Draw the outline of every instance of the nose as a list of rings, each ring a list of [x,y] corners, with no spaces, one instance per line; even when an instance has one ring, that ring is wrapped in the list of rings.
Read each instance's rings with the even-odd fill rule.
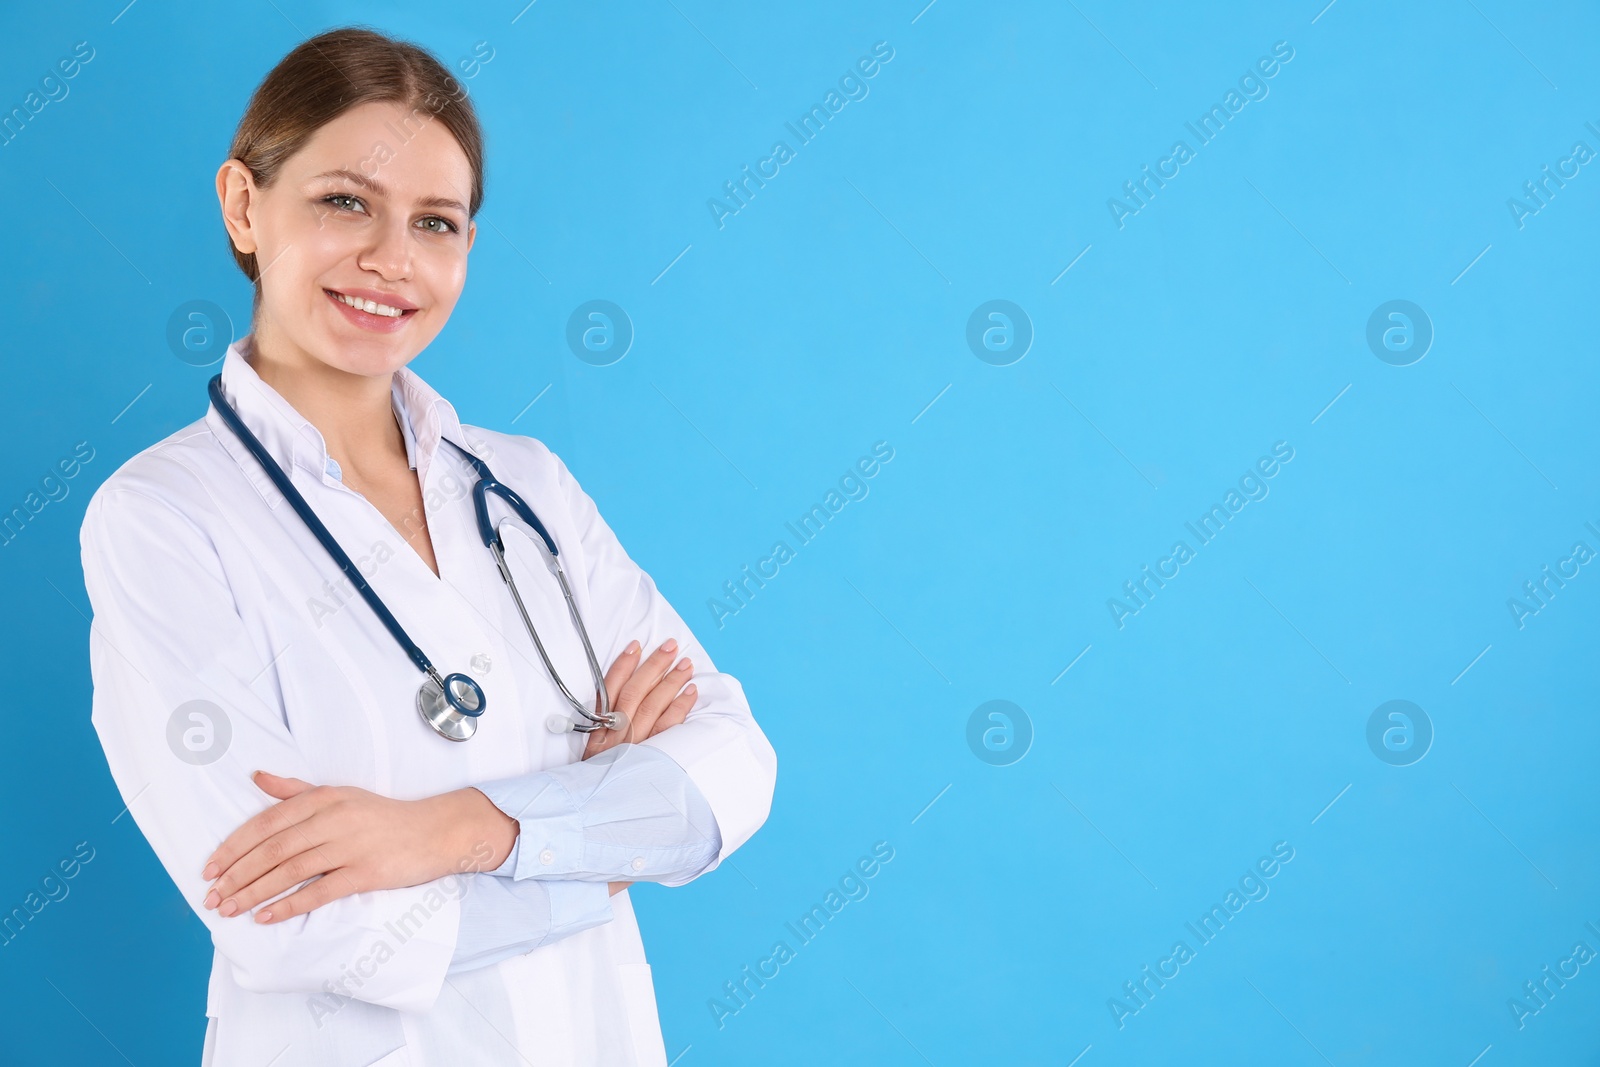
[[[358,258],[358,265],[363,269],[375,271],[387,281],[399,281],[409,279],[412,269],[412,243],[408,220],[402,217],[384,221],[382,225],[371,230],[372,242]]]

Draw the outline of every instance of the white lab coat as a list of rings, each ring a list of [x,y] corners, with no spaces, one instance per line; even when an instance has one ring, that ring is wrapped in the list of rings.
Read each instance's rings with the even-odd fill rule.
[[[92,608],[93,722],[128,810],[182,894],[212,933],[215,951],[206,1004],[204,1067],[547,1065],[665,1065],[649,964],[626,890],[612,897],[613,920],[489,967],[448,976],[464,891],[482,874],[344,897],[280,924],[257,925],[249,913],[225,919],[202,907],[204,859],[238,825],[275,802],[248,779],[254,769],[411,800],[578,760],[583,736],[548,732],[546,719],[567,707],[541,664],[474,522],[470,470],[438,437],[472,448],[535,510],[555,540],[603,670],[633,638],[649,651],[671,636],[694,662],[698,699],[686,722],[648,740],[682,766],[714,811],[722,842],[712,870],[765,821],[775,784],[776,758],[736,679],[720,672],[648,575],[634,563],[561,460],[536,439],[461,425],[452,406],[407,368],[396,373],[397,393],[415,428],[417,468],[440,576],[436,576],[374,506],[329,474],[323,439],[244,359],[248,337],[229,348],[221,371],[226,394],[411,636],[442,671],[477,676],[488,698],[476,738],[457,744],[437,736],[415,711],[421,675],[215,410],[130,459],[99,488],[88,506],[80,540]],[[557,583],[526,542],[512,562],[528,610],[563,678],[580,697],[593,682]]]

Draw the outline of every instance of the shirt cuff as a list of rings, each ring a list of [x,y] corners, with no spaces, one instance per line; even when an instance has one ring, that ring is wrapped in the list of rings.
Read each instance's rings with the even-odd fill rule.
[[[691,778],[670,754],[653,747],[625,742],[583,761],[482,783],[477,786],[499,809],[518,822],[519,830],[512,852],[491,874],[509,880],[654,881],[667,885],[681,885],[706,870],[720,852],[721,840],[713,811]]]
[[[517,882],[506,879],[475,878],[462,898],[457,940],[447,973],[454,974],[489,966],[610,921],[614,917],[606,883],[532,880]]]
[[[499,809],[518,821],[520,827],[518,836],[506,861],[488,874],[517,880],[562,878],[581,870],[584,858],[584,817],[573,797],[558,780],[545,771],[493,780],[475,785]]]
[[[550,880],[543,882],[549,895],[550,931],[547,940],[555,940],[608,921],[613,917],[609,885],[605,882],[562,880]]]
[[[483,872],[492,875],[507,878],[513,878],[520,853],[521,832],[519,827],[519,832],[507,857],[500,866],[491,871]]]

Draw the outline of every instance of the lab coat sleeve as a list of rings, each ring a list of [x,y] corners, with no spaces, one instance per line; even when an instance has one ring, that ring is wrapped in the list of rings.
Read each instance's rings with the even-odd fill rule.
[[[210,853],[248,818],[278,802],[255,786],[249,776],[257,768],[314,781],[275,696],[260,681],[274,653],[255,646],[239,614],[216,548],[201,526],[153,495],[108,483],[95,494],[87,508],[80,536],[86,588],[91,602],[90,659],[93,682],[92,719],[115,782],[130,813],[183,897],[209,931],[239,986],[259,993],[320,992],[354,972],[374,972],[355,989],[340,985],[339,992],[370,1003],[408,1011],[428,1011],[439,996],[456,945],[464,876],[452,875],[413,887],[354,893],[280,923],[258,925],[250,912],[224,918],[201,904],[210,887],[200,873]],[[220,757],[204,759],[205,744],[224,745]]]
[[[769,812],[776,782],[777,754],[754,718],[740,682],[731,675],[717,671],[709,655],[648,574],[631,559],[595,505],[559,457],[550,452],[564,500],[581,539],[583,572],[597,631],[593,639],[602,670],[607,670],[630,640],[638,640],[646,656],[671,636],[679,641],[678,655],[692,659],[697,698],[685,721],[639,743],[665,751],[686,772],[710,806],[721,836],[718,852],[703,873],[713,870],[731,853],[746,842],[763,823]]]

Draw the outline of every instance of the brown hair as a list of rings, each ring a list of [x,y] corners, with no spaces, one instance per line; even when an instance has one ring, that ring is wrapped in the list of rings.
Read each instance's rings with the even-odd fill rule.
[[[255,90],[234,135],[228,154],[246,164],[259,188],[271,187],[283,163],[307,143],[317,130],[352,108],[369,102],[394,102],[423,115],[423,123],[437,116],[466,154],[473,176],[468,218],[476,216],[484,196],[482,129],[465,89],[431,53],[416,45],[356,26],[326,31],[299,44],[274,67]],[[255,254],[240,252],[230,241],[230,249],[241,270],[255,285],[258,302],[261,290]]]

